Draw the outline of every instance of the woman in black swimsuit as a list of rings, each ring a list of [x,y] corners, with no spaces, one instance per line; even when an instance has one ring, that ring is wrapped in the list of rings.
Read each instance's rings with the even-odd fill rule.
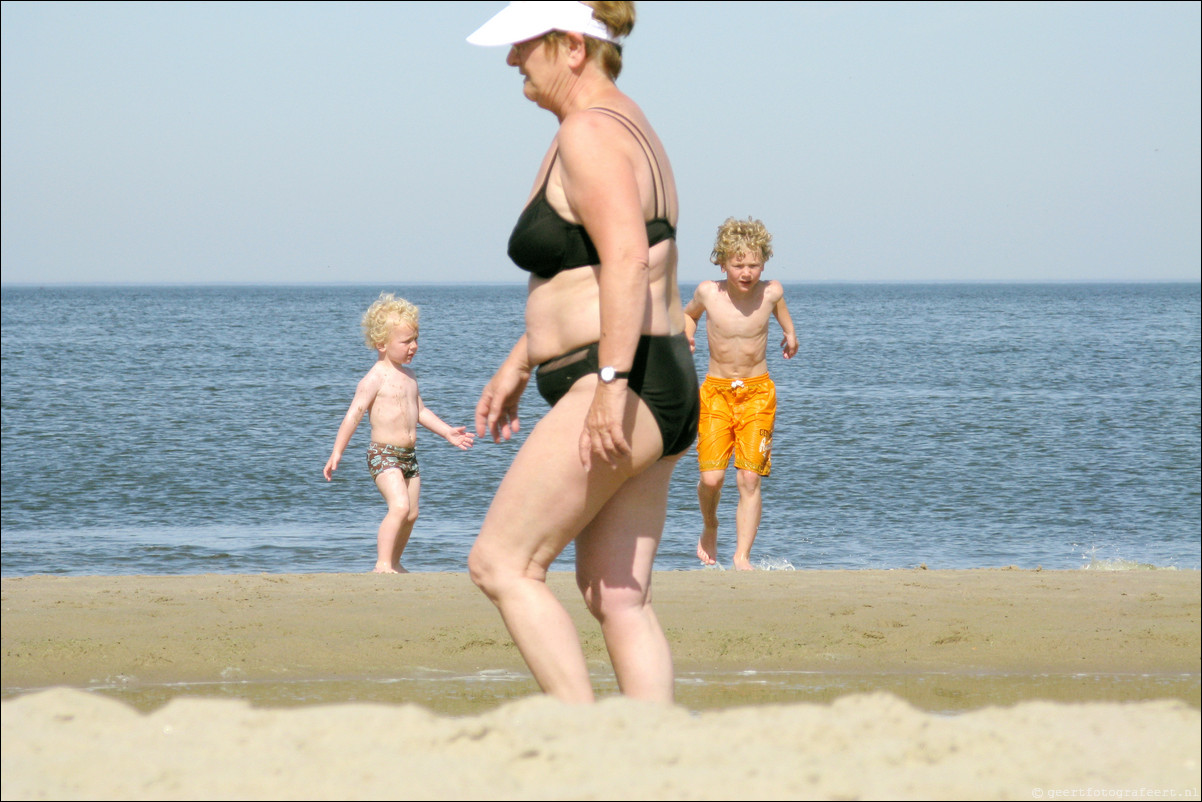
[[[482,393],[476,412],[477,431],[499,442],[519,429],[518,402],[532,374],[551,409],[529,434],[495,495],[468,561],[472,579],[498,607],[509,631],[543,691],[567,701],[586,702],[594,698],[587,667],[572,618],[546,586],[546,574],[554,559],[575,539],[577,583],[591,612],[599,620],[621,692],[636,698],[672,702],[674,679],[670,649],[650,604],[652,569],[663,528],[671,470],[696,437],[698,383],[687,341],[676,274],[676,188],[667,155],[640,108],[614,85],[622,64],[620,41],[634,25],[633,2],[567,2],[511,3],[469,38],[473,44],[510,46],[507,62],[522,74],[524,96],[556,115],[560,124],[509,242],[509,256],[530,275],[525,332]]]

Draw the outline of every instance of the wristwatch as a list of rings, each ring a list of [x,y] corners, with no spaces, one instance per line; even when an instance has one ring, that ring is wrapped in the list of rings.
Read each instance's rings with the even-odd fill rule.
[[[630,371],[618,371],[612,366],[604,366],[598,372],[600,381],[605,384],[611,384],[618,379],[629,378]]]

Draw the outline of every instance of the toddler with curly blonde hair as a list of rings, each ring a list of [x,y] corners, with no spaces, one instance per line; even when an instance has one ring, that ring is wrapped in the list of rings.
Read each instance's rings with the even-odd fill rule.
[[[373,570],[378,573],[407,573],[401,564],[401,557],[418,516],[420,477],[416,454],[416,427],[420,424],[462,450],[472,447],[475,435],[462,426],[451,427],[425,406],[418,391],[416,376],[409,365],[417,353],[419,310],[415,305],[390,293],[382,293],[366,312],[361,321],[366,344],[377,351],[377,362],[359,382],[355,394],[339,428],[333,450],[322,473],[329,482],[365,412],[370,415],[371,439],[367,453],[367,467],[389,508],[377,532],[377,560]]]

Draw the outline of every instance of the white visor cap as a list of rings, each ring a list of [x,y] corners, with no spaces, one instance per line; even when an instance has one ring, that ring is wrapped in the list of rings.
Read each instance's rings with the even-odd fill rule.
[[[617,40],[611,36],[606,25],[594,17],[592,8],[574,0],[548,0],[542,1],[511,2],[466,39],[470,44],[485,46],[511,45],[532,39],[553,30],[574,32],[616,44]]]

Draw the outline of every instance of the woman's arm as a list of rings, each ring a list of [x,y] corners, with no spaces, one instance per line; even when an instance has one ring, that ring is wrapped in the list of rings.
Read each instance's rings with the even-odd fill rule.
[[[638,159],[644,158],[630,134],[619,123],[603,113],[580,112],[566,119],[559,132],[562,186],[569,205],[585,227],[601,259],[599,274],[600,320],[599,362],[602,367],[611,366],[621,372],[630,369],[646,315],[649,298],[649,254],[642,201],[637,180],[633,149],[638,150]],[[581,461],[588,467],[594,454],[609,463],[631,451],[623,429],[627,387],[625,378],[609,384],[599,383],[580,440]]]
[[[483,390],[475,411],[475,423],[478,436],[484,437],[487,432],[495,442],[508,439],[520,429],[518,404],[531,376],[531,368],[528,362],[527,338],[524,332],[505,360]]]

